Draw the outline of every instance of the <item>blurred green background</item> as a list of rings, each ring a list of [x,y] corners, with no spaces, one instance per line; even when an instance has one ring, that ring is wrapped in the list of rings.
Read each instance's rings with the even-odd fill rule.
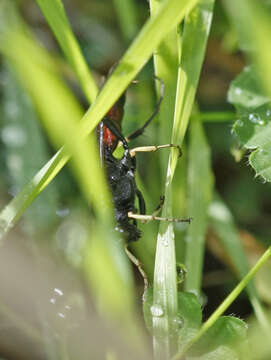
[[[255,177],[254,171],[248,164],[248,153],[242,150],[237,135],[232,132],[232,126],[237,117],[234,107],[227,100],[227,94],[231,83],[248,63],[238,41],[238,37],[231,18],[220,1],[215,6],[213,22],[196,98],[197,106],[211,151],[212,167],[214,173],[216,190],[230,210],[241,236],[246,253],[251,265],[263,253],[265,246],[270,245],[270,221],[271,203],[269,195],[270,185]],[[95,297],[88,288],[86,280],[81,276],[84,259],[84,250],[88,242],[88,233],[97,233],[92,208],[83,195],[70,167],[66,166],[27,210],[11,234],[9,240],[4,246],[5,252],[0,257],[10,258],[11,268],[20,272],[20,266],[10,249],[18,243],[24,258],[32,264],[47,262],[32,243],[38,244],[53,256],[57,265],[68,268],[81,290],[71,290],[70,275],[54,279],[43,296],[51,300],[50,290],[59,297],[57,290],[67,286],[67,296],[60,308],[69,306],[79,308],[80,317],[86,311],[84,302],[78,294],[87,294],[87,302],[92,302]],[[0,62],[0,165],[0,204],[2,209],[17,194],[55,153],[55,149],[40,122],[40,114],[31,98],[22,85],[13,66],[2,56]],[[149,16],[149,7],[146,0],[124,2],[108,0],[77,1],[67,0],[64,5],[72,28],[80,44],[83,53],[97,83],[101,86],[111,66],[119,60]],[[205,317],[209,316],[222,301],[236,283],[236,270],[224,247],[219,243],[216,231],[210,223],[207,234],[207,249],[205,253],[202,296]],[[88,109],[89,103],[36,2],[29,0],[16,0],[16,6],[23,19],[54,60],[61,78],[65,82],[84,110]],[[153,63],[151,59],[137,77],[138,83],[128,87],[123,126],[123,134],[128,135],[149,117],[156,105]],[[146,200],[148,214],[158,205],[160,196],[164,191],[166,154],[153,153],[137,155],[139,177],[138,182]],[[143,264],[149,278],[153,278],[156,238],[158,223],[152,223],[138,226],[143,230],[143,236],[139,243],[133,245],[133,250]],[[184,191],[187,180],[187,171],[186,167],[189,138],[189,132],[183,147],[184,156],[180,160],[176,171],[173,210],[175,218],[187,216],[187,202]],[[160,123],[156,118],[142,136],[132,143],[133,147],[146,145],[161,144]],[[253,312],[246,294],[242,294],[228,310],[242,318],[247,317]],[[261,298],[269,305],[271,301],[271,288],[265,271],[258,276],[257,285]],[[183,242],[178,243],[178,238],[184,239],[186,227],[176,225],[177,262],[184,263]],[[136,289],[135,307],[140,309],[140,298],[143,287],[142,280],[136,269],[134,273]],[[28,358],[11,350],[7,333],[3,354],[12,354],[13,358]],[[48,353],[56,346],[65,354],[58,342],[49,338]],[[7,312],[2,306],[2,322],[7,321]],[[170,143],[170,132],[163,136]],[[46,264],[44,271],[49,271],[51,265]],[[0,28],[4,21],[0,14]],[[53,333],[45,327],[45,333]],[[12,296],[17,297],[16,290]],[[139,318],[140,326],[143,320]]]

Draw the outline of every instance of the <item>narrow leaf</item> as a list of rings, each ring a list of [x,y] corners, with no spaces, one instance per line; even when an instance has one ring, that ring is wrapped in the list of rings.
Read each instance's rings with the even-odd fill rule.
[[[187,13],[185,21],[183,34],[181,38],[182,41],[180,49],[180,39],[176,38],[176,49],[178,49],[177,58],[179,67],[178,71],[177,90],[175,104],[172,138],[171,142],[175,144],[182,145],[183,140],[191,113],[205,51],[208,36],[212,17],[213,0],[199,1],[200,2],[191,12]],[[176,345],[173,338],[176,333],[176,325],[173,318],[177,315],[177,307],[176,261],[175,252],[174,233],[172,224],[161,223],[159,229],[156,254],[154,281],[154,306],[160,306],[164,312],[164,317],[155,317],[153,322],[154,330],[154,348],[157,359],[163,358],[167,358]],[[171,217],[172,188],[172,182],[178,158],[178,151],[172,150],[168,163],[165,192],[165,203],[162,216]],[[165,53],[164,62],[170,62]],[[163,76],[158,71],[157,76]],[[156,70],[160,71],[158,65]],[[157,55],[162,56],[163,52]],[[158,12],[162,7],[158,7]],[[168,128],[168,120],[166,125]]]
[[[65,55],[69,61],[73,69],[77,75],[81,85],[88,99],[91,103],[95,100],[98,90],[97,86],[82,54],[80,47],[76,38],[73,33],[69,22],[63,5],[61,0],[36,0],[43,12],[55,35]]]
[[[212,203],[209,209],[209,213],[213,225],[228,254],[238,273],[240,280],[248,273],[249,267],[243,247],[241,241],[238,231],[234,223],[233,218],[229,210],[223,202],[217,197]],[[265,319],[264,311],[259,300],[258,294],[253,282],[253,280],[247,287],[248,294],[256,315],[261,323],[263,327],[269,327]]]
[[[214,180],[211,169],[211,159],[210,150],[203,131],[203,128],[199,120],[195,118],[191,125],[191,135],[189,156],[188,163],[188,213],[193,219],[188,229],[187,234],[186,258],[185,262],[188,273],[185,282],[185,289],[199,294],[201,289],[201,281],[202,277],[205,239],[208,223],[208,210],[211,199]]]

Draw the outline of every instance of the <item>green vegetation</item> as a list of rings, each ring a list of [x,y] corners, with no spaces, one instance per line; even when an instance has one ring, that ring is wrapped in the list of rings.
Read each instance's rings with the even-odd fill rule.
[[[201,359],[266,359],[271,357],[271,345],[264,340],[271,335],[269,308],[271,304],[270,267],[270,203],[268,196],[271,178],[271,44],[271,8],[268,0],[256,3],[252,0],[224,0],[223,5],[212,0],[152,0],[148,2],[135,0],[93,1],[36,0],[16,1],[0,0],[0,80],[1,146],[0,165],[2,176],[0,182],[0,354],[0,358],[93,359]],[[166,196],[161,217],[193,218],[191,224],[166,222],[141,224],[142,238],[129,249],[139,260],[149,279],[149,287],[142,307],[143,281],[126,256],[121,233],[116,231],[111,195],[102,169],[94,129],[122,94],[127,91],[123,132],[125,136],[143,125],[154,109],[161,92],[161,82],[154,82],[154,74],[165,83],[165,94],[159,113],[142,136],[131,143],[131,147],[172,143],[181,146],[183,155],[179,158],[176,148],[137,155],[137,183],[146,201],[148,215],[156,208],[162,193]],[[117,67],[109,77],[104,78],[113,64]]]

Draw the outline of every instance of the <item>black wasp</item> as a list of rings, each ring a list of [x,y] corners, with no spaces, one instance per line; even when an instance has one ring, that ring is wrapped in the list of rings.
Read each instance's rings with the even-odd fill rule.
[[[137,226],[137,220],[145,221],[152,220],[160,220],[182,222],[186,222],[190,223],[191,219],[177,219],[161,218],[156,216],[162,205],[162,200],[154,215],[146,215],[146,207],[144,197],[137,187],[135,179],[136,169],[136,152],[146,152],[155,151],[162,148],[177,147],[181,156],[181,150],[178,145],[168,144],[166,145],[139,147],[132,149],[129,148],[128,142],[136,138],[141,135],[159,111],[164,94],[164,83],[158,78],[154,79],[161,81],[161,96],[153,113],[143,126],[125,138],[121,130],[121,125],[124,113],[125,92],[116,103],[109,111],[98,126],[97,130],[99,142],[101,158],[105,167],[108,181],[112,192],[115,210],[115,216],[118,225],[116,229],[122,233],[127,243],[137,241],[141,236],[141,232]],[[145,290],[147,286],[147,278],[139,262],[128,250],[126,245],[126,251],[131,260],[134,262],[143,276],[145,283]],[[124,149],[124,153],[121,159],[116,158],[113,153],[120,141]],[[135,205],[136,199],[138,200],[139,214]]]

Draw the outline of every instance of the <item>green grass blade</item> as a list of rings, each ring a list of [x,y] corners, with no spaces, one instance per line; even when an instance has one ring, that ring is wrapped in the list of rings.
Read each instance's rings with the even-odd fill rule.
[[[85,249],[85,257],[84,269],[95,291],[97,302],[102,305],[103,314],[107,310],[106,315],[110,314],[116,320],[121,314],[123,318],[123,326],[134,330],[136,322],[132,319],[134,311],[133,283],[128,260],[125,255],[122,243],[117,236],[117,232],[113,231],[113,214],[112,203],[108,187],[101,167],[96,140],[94,135],[82,138],[80,132],[79,120],[83,113],[76,100],[62,81],[59,75],[48,68],[43,63],[54,63],[49,54],[31,39],[14,30],[9,39],[8,58],[34,101],[38,109],[45,128],[52,143],[57,147],[64,143],[64,145],[48,168],[56,174],[54,166],[62,166],[72,154],[71,165],[75,176],[80,187],[88,202],[92,205],[98,221],[93,222],[90,245]],[[20,193],[13,201],[13,208],[9,205],[1,214],[2,218],[10,223],[12,216],[16,220],[42,188],[50,173],[46,170],[37,175],[22,194]],[[21,52],[20,59],[16,57],[17,51]],[[28,51],[23,50],[31,50],[31,58],[29,58]],[[99,271],[99,275],[97,283],[97,271]],[[42,58],[42,63],[38,60]],[[99,258],[99,264],[96,263]]]
[[[176,46],[176,44],[180,45],[178,41],[176,26],[163,40],[156,49],[154,55],[154,64],[155,74],[163,80],[165,84],[165,95],[158,115],[159,121],[159,140],[161,144],[168,143],[172,133],[172,120],[174,115],[174,111],[176,92],[176,81],[178,70],[178,58],[180,47]],[[150,0],[150,7],[152,16],[156,15],[163,5],[163,2],[155,0]],[[163,174],[166,170],[168,159],[168,154],[165,152],[160,154]],[[160,83],[156,84],[158,95],[160,92]]]
[[[212,20],[214,0],[201,0],[197,6],[186,19],[184,26],[182,38],[182,51],[178,79],[179,77],[177,92],[178,103],[175,109],[176,114],[175,115],[173,141],[177,141],[181,145],[188,125],[189,118],[191,114],[203,61]]]
[[[204,55],[212,17],[212,13],[213,1],[199,1],[199,4],[189,14],[186,19],[182,41],[182,46],[179,50],[179,66],[172,138],[172,143],[181,145],[187,128],[189,118],[191,113]],[[177,315],[177,296],[176,269],[174,233],[172,224],[160,223],[156,254],[154,281],[154,306],[159,306],[164,313],[163,317],[156,317],[153,322],[154,332],[154,345],[155,353],[157,358],[168,358],[171,352],[174,348],[170,349],[172,341],[172,333],[176,333],[174,319]],[[163,211],[163,216],[171,218],[172,182],[177,163],[178,153],[173,150],[169,158],[166,183],[165,194],[166,199]],[[168,59],[167,52],[165,52],[165,57],[163,61],[168,64],[173,59]],[[160,52],[158,47],[158,56],[162,56],[164,53]],[[159,65],[159,61],[157,59],[157,70],[160,70]],[[156,75],[163,77],[159,71]],[[161,8],[157,10],[154,6],[155,11],[159,11]]]
[[[224,112],[201,112],[199,116],[200,116],[201,121],[206,122],[228,122],[236,120],[236,113],[234,112],[226,112],[222,111]]]
[[[211,169],[211,156],[209,147],[201,124],[199,119],[193,119],[191,126],[191,133],[188,166],[188,213],[193,219],[187,231],[186,254],[185,264],[187,269],[187,276],[185,280],[185,290],[200,294],[203,267],[203,263],[205,239],[208,223],[208,208],[212,197],[213,183],[213,177]]]
[[[51,181],[67,162],[68,158],[64,156],[62,150],[58,151],[43,167],[32,179],[29,183],[27,183],[15,198],[12,199],[7,205],[0,213],[0,246],[3,240],[3,236],[12,228],[35,199],[41,192]]]
[[[85,93],[88,99],[91,103],[94,102],[98,92],[98,88],[85,60],[82,54],[80,47],[76,38],[73,33],[68,19],[62,2],[61,0],[36,0],[48,22],[54,33],[64,53],[71,65],[76,74]]]
[[[176,332],[174,339],[172,335],[174,334],[173,321],[174,315],[177,319],[177,295],[176,272],[175,252],[174,233],[172,224],[161,224],[159,226],[159,233],[157,241],[155,261],[154,276],[153,305],[151,309],[152,314],[153,344],[154,355],[155,359],[169,359],[172,351],[172,344],[176,345],[177,339]],[[161,144],[168,143],[171,136],[173,115],[174,113],[174,101],[176,93],[176,83],[178,58],[176,26],[168,34],[159,45],[156,50],[154,56],[154,66],[156,75],[164,81],[165,85],[165,96],[159,114],[158,113],[160,127],[159,140]],[[164,2],[151,1],[150,3],[152,18],[161,10]],[[168,158],[168,154],[165,152],[160,155],[161,159],[162,171],[165,172]],[[171,193],[165,192],[166,200],[163,209],[171,209],[168,204],[171,203]],[[160,89],[159,84],[157,84],[157,92],[159,95]],[[170,216],[169,211],[166,216]],[[162,215],[165,216],[164,210]]]
[[[126,41],[130,41],[135,35],[138,29],[138,11],[136,2],[133,0],[124,0],[126,1],[118,0],[114,0],[113,3],[114,1],[115,10],[117,14],[119,25],[121,29],[123,36]]]
[[[155,48],[160,42],[170,31],[175,26],[182,20],[186,13],[188,11],[196,4],[197,0],[185,0],[181,2],[178,0],[167,0],[156,15],[149,20],[147,22],[135,40],[122,58],[118,66],[105,84],[96,101],[86,114],[83,120],[83,134],[88,133],[92,131],[101,119],[112,106],[116,100],[123,92],[143,66],[144,66],[151,56]]]
[[[209,211],[210,218],[214,227],[228,254],[238,273],[240,278],[244,277],[248,273],[249,267],[243,247],[241,241],[238,231],[233,221],[232,215],[229,210],[223,202],[217,197],[210,206]],[[256,315],[259,321],[263,327],[268,328],[264,311],[260,302],[258,294],[253,282],[247,285],[247,291],[252,305],[254,309]]]
[[[99,190],[107,188],[99,164],[97,147],[95,144],[94,139],[90,139],[91,144],[80,151],[76,147],[80,144],[84,147],[84,143],[78,130],[77,130],[79,122],[83,115],[83,111],[72,94],[64,84],[55,70],[43,64],[53,64],[53,60],[45,50],[37,45],[32,39],[26,36],[22,35],[18,28],[18,32],[14,31],[9,38],[9,47],[6,53],[9,59],[18,73],[20,78],[30,94],[41,115],[46,130],[50,136],[51,140],[55,147],[65,144],[64,152],[67,158],[73,153],[77,153],[78,158],[81,154],[89,154],[90,157],[86,156],[81,158],[81,166],[78,162],[76,174],[81,174],[82,185],[86,194],[90,194],[97,213],[106,218],[106,214],[101,215],[103,211],[99,205],[99,200],[97,196]],[[108,192],[104,190],[105,200],[109,198]],[[87,171],[91,171],[87,175],[89,179],[85,182],[86,177]],[[18,59],[17,55],[18,51],[22,54]],[[97,188],[97,184],[101,184],[101,189]],[[31,59],[27,58],[29,53],[31,53]],[[88,190],[86,189],[90,184],[91,181],[92,183]],[[55,90],[50,92],[50,88]],[[88,152],[88,148],[93,149]],[[95,173],[95,178],[91,175]],[[43,86],[39,86],[42,82]]]

